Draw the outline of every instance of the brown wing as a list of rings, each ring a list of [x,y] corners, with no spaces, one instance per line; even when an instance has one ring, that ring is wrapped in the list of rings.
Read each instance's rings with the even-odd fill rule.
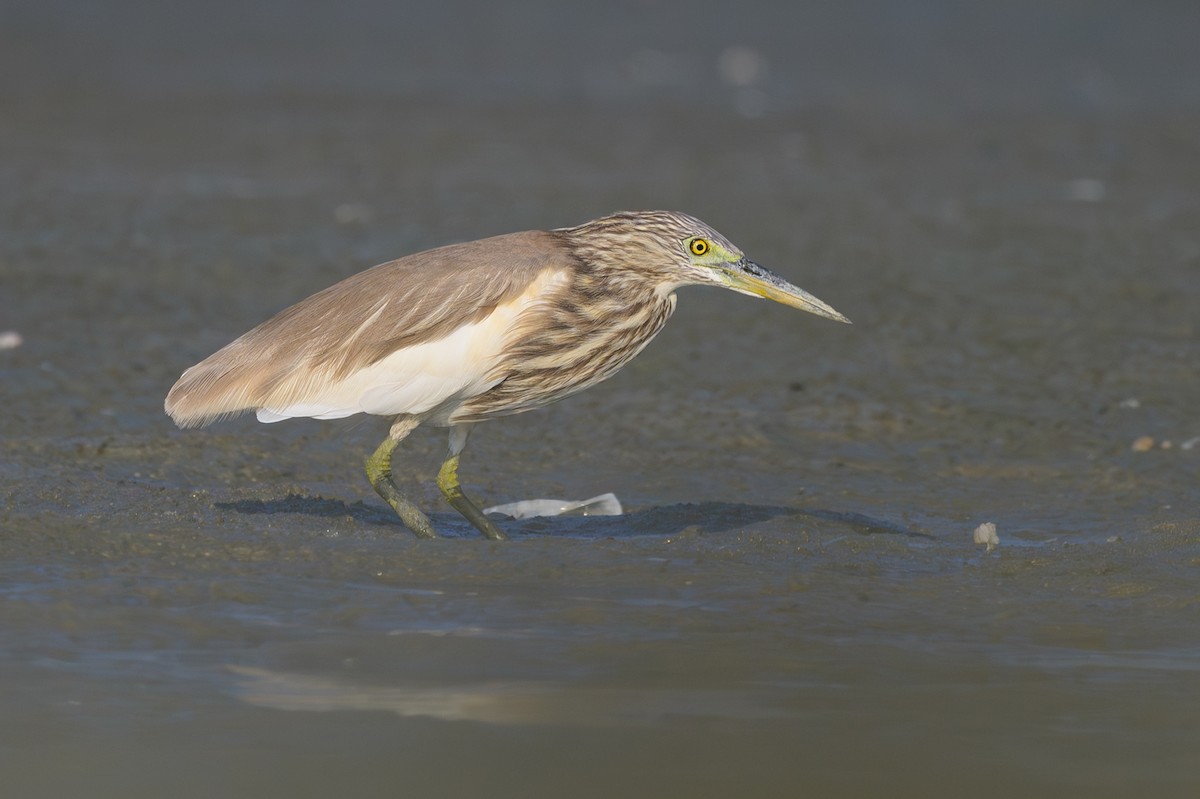
[[[573,263],[559,233],[531,231],[447,246],[411,255],[358,273],[282,311],[185,372],[166,396],[165,411],[182,427],[201,426],[219,418],[266,406],[284,406],[303,401],[321,388],[410,345],[441,339],[465,324],[476,322],[519,295],[545,271],[569,268]]]

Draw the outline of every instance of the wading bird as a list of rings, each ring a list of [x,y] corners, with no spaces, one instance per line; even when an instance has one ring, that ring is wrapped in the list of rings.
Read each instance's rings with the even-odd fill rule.
[[[459,458],[474,422],[535,409],[605,381],[638,354],[662,328],[676,307],[676,289],[685,285],[713,285],[768,299],[838,321],[850,321],[828,305],[752,261],[712,227],[682,212],[622,212],[570,228],[516,233],[429,250],[367,269],[286,309],[183,373],[166,397],[165,410],[180,427],[194,427],[252,410],[263,423],[298,417],[333,419],[363,413],[393,417],[390,433],[365,464],[371,485],[417,537],[438,537],[429,518],[399,491],[392,477],[392,454],[399,443],[421,423],[449,428],[449,450],[436,482],[449,503],[491,540],[506,537],[463,491],[458,478]]]

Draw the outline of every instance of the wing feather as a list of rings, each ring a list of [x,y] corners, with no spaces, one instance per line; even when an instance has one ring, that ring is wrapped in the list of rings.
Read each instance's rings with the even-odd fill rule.
[[[485,321],[499,309],[516,308],[545,282],[538,279],[570,269],[574,261],[558,232],[528,231],[434,249],[382,264],[350,277],[284,310],[186,371],[167,395],[165,410],[181,427],[196,426],[251,410],[260,410],[263,422],[300,415],[330,418],[360,412],[362,396],[369,396],[370,412],[402,413],[407,402],[414,408],[432,407],[479,385],[477,362],[483,363],[499,320],[488,326]],[[465,325],[480,334],[454,336]],[[415,348],[421,357],[403,358],[404,353]],[[452,345],[440,352],[434,345],[445,340]],[[481,357],[463,360],[467,351]]]

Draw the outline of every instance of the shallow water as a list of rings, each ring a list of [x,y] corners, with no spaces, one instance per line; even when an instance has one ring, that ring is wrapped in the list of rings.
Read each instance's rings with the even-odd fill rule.
[[[1200,110],[1190,5],[1036,3],[970,11],[948,3],[712,8],[695,17],[675,3],[633,3],[588,11],[448,3],[422,11],[360,0],[324,10],[261,1],[190,9],[138,3],[9,5],[0,36],[0,327],[22,343],[0,353],[0,765],[11,796],[597,795],[914,795],[1193,796],[1200,777],[1200,492],[1200,330]],[[484,504],[616,492],[626,516],[505,521],[512,542],[486,543],[440,502],[433,486],[444,434],[421,429],[403,446],[403,482],[448,536],[433,543],[409,537],[367,485],[360,466],[387,428],[382,420],[264,425],[240,419],[203,431],[175,431],[160,405],[178,372],[275,311],[363,267],[428,246],[518,229],[569,225],[622,207],[687,209],[856,322],[850,328],[722,291],[683,290],[677,315],[651,347],[612,381],[557,406],[478,427],[463,461],[463,480]],[[1001,545],[989,553],[971,535],[986,520],[996,523]]]

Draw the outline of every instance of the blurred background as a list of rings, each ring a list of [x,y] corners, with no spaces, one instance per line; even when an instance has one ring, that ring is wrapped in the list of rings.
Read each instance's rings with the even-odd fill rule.
[[[870,795],[1193,796],[1198,781],[1200,384],[1200,5],[1183,2],[609,2],[166,2],[0,1],[0,683],[0,766],[13,796],[298,796],[406,791],[415,795]],[[403,484],[450,534],[446,542],[414,542],[370,490],[360,465],[387,428],[381,419],[263,426],[245,418],[202,431],[175,431],[160,405],[179,372],[287,305],[370,265],[433,246],[516,230],[568,226],[619,209],[686,210],[856,322],[848,328],[723,292],[686,290],[666,331],[618,377],[561,405],[478,428],[461,474],[483,503],[616,492],[625,517],[506,522],[515,542],[484,544],[441,502],[433,485],[443,434],[424,430],[405,443]],[[1000,546],[977,546],[973,531],[995,522]]]

